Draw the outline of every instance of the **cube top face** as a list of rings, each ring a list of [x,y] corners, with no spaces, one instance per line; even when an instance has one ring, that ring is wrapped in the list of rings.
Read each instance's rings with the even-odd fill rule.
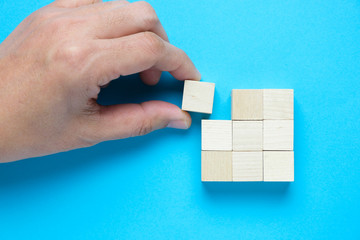
[[[294,93],[293,89],[264,89],[263,92],[264,119],[274,119],[278,120],[283,119],[294,119]]]
[[[215,88],[215,84],[213,83],[195,81],[189,80],[185,80],[184,85],[183,97],[182,106],[182,110],[188,111],[205,113],[210,114],[212,113],[213,105],[213,101]]]
[[[292,151],[293,149],[294,124],[294,120],[263,120],[263,150],[277,150]]]
[[[293,89],[232,89],[232,120],[262,120],[266,119],[273,120],[289,120],[294,118],[294,93]]]
[[[228,151],[202,151],[201,156],[201,177],[202,181],[232,181],[232,152]]]
[[[263,149],[263,121],[233,121],[233,150],[236,151],[262,151]]]
[[[263,181],[263,153],[261,152],[233,152],[233,167],[232,165],[233,171],[233,181]]]
[[[201,138],[202,150],[227,151],[232,151],[232,120],[202,120],[201,125]]]
[[[231,112],[232,116],[232,120],[263,120],[263,90],[256,89],[252,90],[244,89],[232,89],[232,110]]]
[[[273,182],[279,181],[294,182],[294,151],[263,151],[264,171],[264,181],[275,181]]]

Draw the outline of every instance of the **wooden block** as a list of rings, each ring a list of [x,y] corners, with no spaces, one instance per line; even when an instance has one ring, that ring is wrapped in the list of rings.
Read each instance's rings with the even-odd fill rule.
[[[263,153],[264,167],[264,181],[286,181],[290,182],[294,181],[294,152],[292,151],[264,151]]]
[[[212,112],[214,95],[215,85],[214,83],[202,82],[189,80],[185,80],[183,93],[182,110],[196,112],[206,113],[211,114]]]
[[[232,181],[232,152],[228,151],[202,151],[201,158],[201,175],[202,181]]]
[[[275,120],[284,119],[294,119],[294,93],[293,89],[265,89],[263,92],[264,119],[277,119]]]
[[[292,151],[293,149],[293,143],[294,127],[293,120],[264,120],[263,123],[263,149],[266,150],[287,150]]]
[[[259,151],[263,150],[263,122],[261,121],[233,121],[233,150],[236,151]]]
[[[263,153],[261,152],[233,152],[232,160],[233,162],[233,181],[263,181]]]
[[[202,120],[201,134],[202,144],[202,150],[231,151],[232,149],[232,120]]]
[[[232,89],[232,120],[263,120],[263,90],[253,89],[255,90],[237,89]]]

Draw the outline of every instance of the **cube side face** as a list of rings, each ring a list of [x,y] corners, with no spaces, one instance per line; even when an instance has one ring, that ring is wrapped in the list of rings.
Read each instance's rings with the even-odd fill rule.
[[[201,156],[201,180],[205,182],[208,181],[223,181],[228,182],[232,181],[232,152],[228,151],[202,151]]]
[[[233,166],[233,181],[263,181],[263,153],[261,152],[233,152],[233,158],[232,156]]]
[[[292,151],[293,149],[294,124],[294,120],[263,120],[263,150],[277,150]]]
[[[201,125],[201,140],[202,150],[227,151],[232,151],[232,120],[202,120]]]
[[[286,182],[294,182],[294,151],[264,151],[263,155],[264,167],[264,181],[271,182],[283,181]]]
[[[212,113],[215,87],[215,83],[201,82],[197,81],[185,80],[184,85],[183,97],[182,106],[182,110],[188,111],[205,113],[210,114]]]
[[[248,89],[232,89],[232,103],[231,110],[232,120],[263,120],[263,90],[257,89],[252,90],[252,89],[246,90]]]
[[[282,120],[294,119],[294,93],[293,89],[265,89],[263,93],[264,119]]]
[[[233,121],[233,150],[236,151],[259,151],[263,150],[263,122],[261,121]]]

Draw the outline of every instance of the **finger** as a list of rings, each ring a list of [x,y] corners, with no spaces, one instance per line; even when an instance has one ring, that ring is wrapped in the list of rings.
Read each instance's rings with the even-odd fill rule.
[[[155,130],[167,127],[171,128],[186,129],[190,127],[191,123],[191,118],[189,114],[181,110],[175,105],[161,101],[151,101],[138,104],[124,104],[108,106],[101,106],[98,120],[96,124],[92,124],[91,130],[96,142],[119,139],[147,134]]]
[[[57,0],[52,3],[54,6],[68,8],[74,8],[86,5],[88,5],[98,3],[103,1],[101,0]]]
[[[116,8],[119,8],[125,5],[130,4],[128,1],[124,0],[115,0],[117,1],[102,2],[100,1],[99,3],[82,6],[76,9],[77,10],[73,13],[79,16],[80,15],[92,15],[92,17],[95,13],[97,15],[101,15],[106,14],[106,12]]]
[[[196,80],[200,80],[201,76],[196,68],[185,52],[165,41],[155,34],[151,32],[144,32],[116,39],[106,40],[97,40],[97,47],[99,48],[91,65],[89,71],[93,70],[94,76],[98,79],[104,79],[105,81],[109,81],[113,79],[106,79],[106,76],[121,75],[128,75],[140,72],[152,68],[161,71],[168,71],[177,79],[182,80],[189,79]],[[101,82],[97,84],[103,85],[108,82]]]
[[[148,31],[153,32],[168,42],[168,37],[154,9],[149,3],[145,2],[136,2],[129,4],[123,6],[114,8],[105,12],[101,12],[97,14],[97,18],[94,22],[94,33],[97,37],[102,39],[111,38],[116,38],[141,32]]]
[[[140,77],[142,81],[146,84],[151,86],[156,85],[159,81],[162,74],[163,73],[159,70],[152,68],[147,70],[146,70],[140,73]]]

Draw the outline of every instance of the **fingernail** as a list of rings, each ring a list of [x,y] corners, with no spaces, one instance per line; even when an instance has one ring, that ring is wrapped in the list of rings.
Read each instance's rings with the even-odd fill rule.
[[[188,129],[190,127],[191,123],[191,117],[187,114],[185,114],[185,118],[182,120],[176,120],[170,121],[168,125],[166,126],[169,128],[184,129]]]
[[[198,80],[201,80],[201,74],[198,69],[196,69],[197,71],[198,76]]]

